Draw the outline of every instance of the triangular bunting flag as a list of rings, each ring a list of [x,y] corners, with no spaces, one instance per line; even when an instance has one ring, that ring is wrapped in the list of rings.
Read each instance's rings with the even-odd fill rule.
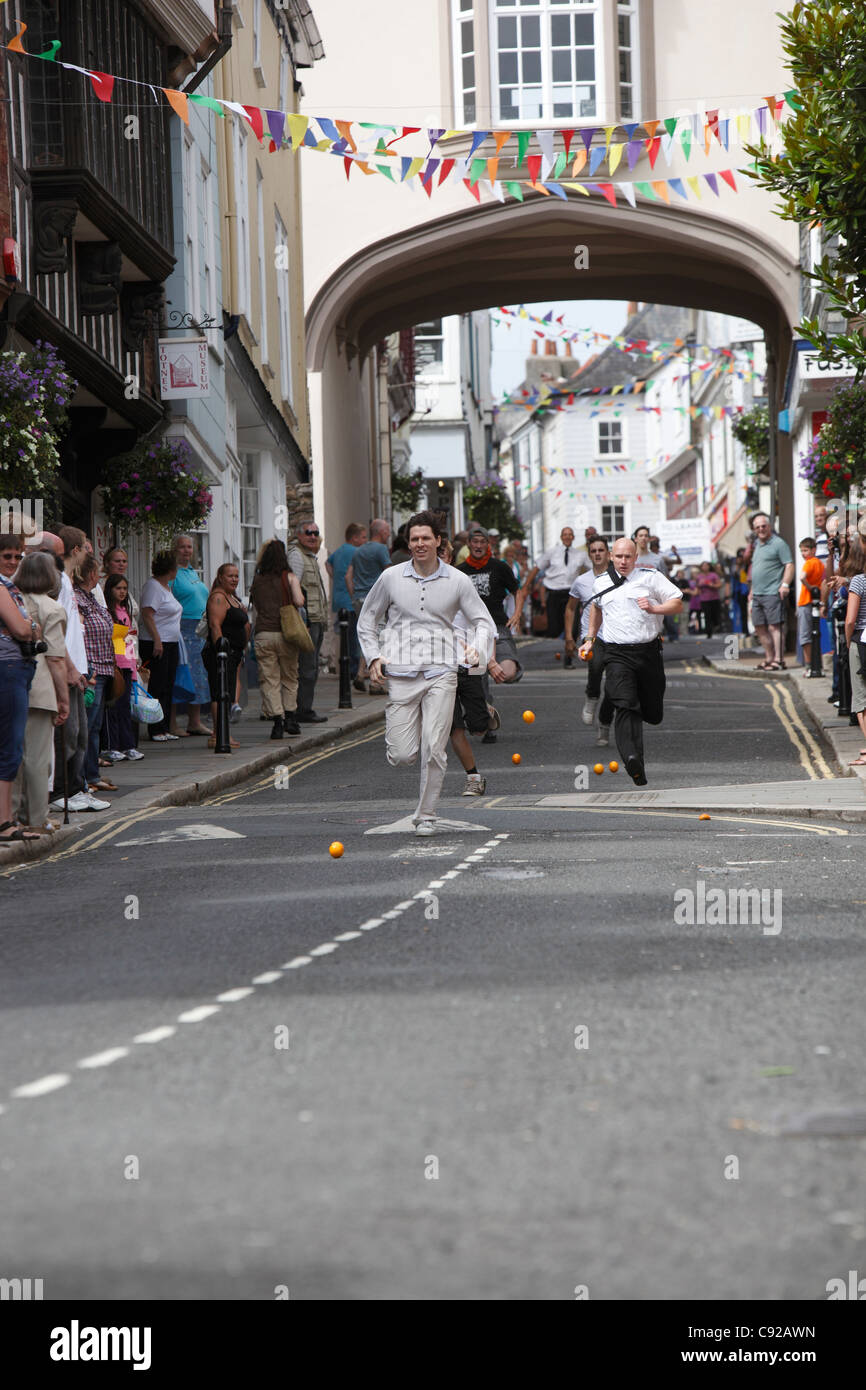
[[[306,135],[309,122],[309,118],[305,115],[289,114],[287,117],[291,138],[293,151],[298,149]]]
[[[115,76],[97,71],[90,71],[89,75],[97,96],[103,102],[110,103],[115,82]],[[185,115],[184,119],[188,121],[188,117]]]
[[[659,124],[659,120],[653,120],[648,122],[644,122],[643,125],[649,139],[653,139],[655,136],[656,130]]]
[[[512,131],[500,131],[494,133],[495,148],[497,158],[501,153],[503,148],[511,137]]]
[[[576,133],[574,129],[567,129],[560,132],[563,138],[565,154],[567,160],[570,154],[570,147],[575,134]]]
[[[566,167],[568,159],[566,151],[562,150],[557,153],[555,164],[552,171],[552,179],[559,180]]]
[[[640,123],[632,123],[623,125],[623,129],[625,130],[628,142],[631,142],[634,138],[634,133]]]
[[[221,104],[213,97],[197,93],[191,93],[188,99],[193,103],[204,106],[212,110],[222,118],[225,119],[225,112]]]
[[[675,133],[679,117],[674,116],[670,118],[666,118],[663,122],[664,125],[669,137],[673,137]]]
[[[468,180],[464,179],[464,185],[475,199],[476,201],[480,203],[480,190]]]
[[[470,170],[470,183],[473,187],[485,171],[487,162],[483,157],[471,159]]]
[[[335,142],[340,139],[340,134],[331,118],[319,117],[315,117],[323,136],[331,141]]]
[[[263,114],[261,108],[249,106],[245,106],[244,109],[250,124],[258,140],[261,141],[263,137]]]
[[[547,182],[539,185],[563,200],[567,201],[567,196],[560,184],[551,182]]]
[[[661,137],[656,137],[646,141],[646,146],[649,156],[650,166],[654,169],[661,145]]]
[[[185,124],[189,125],[188,101],[188,97],[182,92],[172,89],[168,89],[162,88],[163,91],[170,105],[177,115],[183,120]]]
[[[600,145],[593,148],[590,153],[590,175],[594,175],[600,165],[605,161],[606,155],[605,149]]]
[[[689,160],[692,146],[692,134],[690,128],[684,127],[680,134],[681,144],[687,161]]]
[[[579,174],[587,163],[587,151],[582,148],[577,150],[571,171],[573,179]]]
[[[542,155],[533,155],[527,157],[526,161],[531,181],[534,185],[537,182],[540,171],[542,160]]]
[[[447,179],[453,168],[455,161],[452,157],[447,159],[443,160],[438,180],[438,186],[441,186],[443,182]]]
[[[352,135],[351,130],[352,122],[347,120],[336,120],[335,124],[341,135],[353,153],[357,153],[357,145]]]
[[[625,147],[623,143],[619,143],[611,146],[609,154],[609,173],[613,176],[619,164]]]
[[[689,199],[682,181],[680,178],[673,178],[667,181],[671,189],[685,200]]]
[[[599,128],[591,127],[593,128],[585,128],[581,129],[580,134],[586,151],[588,152],[593,140]]]
[[[734,173],[731,169],[718,171],[720,172],[720,176],[736,193],[738,190],[735,180]]]
[[[716,175],[712,173],[705,173],[704,177],[707,183],[715,195],[719,196],[718,184]]]
[[[499,159],[498,157],[493,157],[486,160],[487,177],[491,184],[495,184],[497,174]]]
[[[474,131],[472,138],[471,146],[468,157],[471,159],[481,144],[487,139],[489,132],[485,131]]]
[[[608,182],[597,185],[598,189],[609,203],[616,208],[616,201],[614,185]]]
[[[531,133],[527,131],[517,131],[518,150],[518,154],[516,163],[518,168],[523,162],[531,141]]]
[[[699,176],[688,176],[686,181],[696,196],[700,201],[701,196],[700,189],[700,183]]]
[[[651,185],[646,182],[635,182],[634,186],[635,190],[643,196],[651,200],[655,199],[656,195]]]
[[[629,141],[626,149],[627,157],[630,171],[633,171],[636,164],[645,146],[644,140]]]
[[[23,36],[29,26],[21,20],[18,32],[9,42],[6,46],[8,51],[26,54],[22,41]]]
[[[286,116],[284,112],[275,110],[266,110],[266,114],[270,135],[277,149],[281,149],[284,133]]]
[[[634,185],[629,182],[618,183],[618,187],[632,208],[636,209],[636,203]]]
[[[584,184],[577,182],[566,182],[563,186],[567,188],[581,193],[589,197],[588,190]]]

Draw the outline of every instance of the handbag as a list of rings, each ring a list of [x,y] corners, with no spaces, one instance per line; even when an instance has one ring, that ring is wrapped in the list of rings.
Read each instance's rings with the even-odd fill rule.
[[[126,686],[122,668],[119,667],[115,658],[115,663],[113,675],[110,686],[106,688],[105,695],[105,704],[110,707],[125,694]]]
[[[164,717],[161,703],[154,697],[150,696],[138,680],[133,680],[130,705],[132,715],[138,722],[146,724],[160,723]]]
[[[206,612],[196,625],[194,632],[196,637],[203,641],[207,639],[209,635],[209,625]]]
[[[185,704],[195,700],[195,685],[191,672],[185,640],[181,634],[179,640],[178,665],[176,669],[172,697],[173,703]]]
[[[314,645],[309,632],[301,617],[295,604],[290,601],[289,594],[287,572],[283,571],[282,584],[287,602],[279,610],[282,636],[286,642],[297,647],[302,651],[310,653],[314,650]]]

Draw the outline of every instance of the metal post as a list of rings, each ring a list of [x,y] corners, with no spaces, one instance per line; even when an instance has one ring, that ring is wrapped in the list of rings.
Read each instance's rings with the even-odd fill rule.
[[[217,708],[215,754],[231,753],[229,722],[231,699],[228,688],[227,672],[229,655],[229,647],[226,639],[222,636],[217,644],[218,695]]]
[[[849,718],[851,711],[851,698],[852,694],[848,653],[848,647],[845,634],[845,606],[836,604],[836,609],[842,609],[835,614],[834,627],[838,660],[838,692],[839,698],[837,712],[839,717]]]
[[[339,673],[339,700],[338,709],[352,709],[349,651],[349,623],[352,615],[348,609],[342,607],[338,613],[338,623],[340,638]]]
[[[810,587],[811,607],[811,656],[810,669],[812,677],[822,677],[821,630],[820,603],[821,597],[820,587]]]

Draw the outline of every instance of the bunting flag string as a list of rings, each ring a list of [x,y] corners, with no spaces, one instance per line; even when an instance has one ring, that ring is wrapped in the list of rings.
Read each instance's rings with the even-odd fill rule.
[[[798,109],[796,90],[764,98],[758,106],[722,118],[718,109],[629,124],[574,128],[518,130],[439,129],[302,115],[258,107],[194,92],[189,94],[114,74],[85,68],[58,60],[59,40],[43,53],[28,53],[22,41],[28,25],[21,21],[18,32],[3,48],[29,58],[51,62],[87,77],[101,103],[112,104],[117,83],[148,90],[158,102],[158,90],[183,122],[188,124],[190,103],[224,115],[227,110],[247,121],[260,143],[266,141],[269,152],[303,147],[340,156],[348,179],[356,163],[364,174],[378,173],[411,189],[417,177],[429,198],[432,194],[434,170],[440,171],[437,184],[462,182],[471,196],[480,202],[481,188],[504,203],[506,194],[523,202],[526,189],[567,201],[570,193],[600,196],[616,208],[618,192],[633,209],[638,197],[670,205],[672,194],[688,202],[690,196],[700,199],[705,185],[715,198],[720,196],[719,181],[738,193],[734,167],[690,177],[610,182],[625,153],[631,173],[642,155],[646,155],[653,173],[661,151],[670,166],[675,140],[687,161],[702,137],[706,155],[714,142],[729,152],[733,128],[736,142],[755,129],[759,138],[782,132],[785,111]],[[444,158],[440,142],[468,137],[470,148],[466,158]],[[511,168],[526,167],[530,182],[498,178],[506,152],[511,155]],[[428,148],[426,155],[407,154],[392,147],[421,134]],[[598,182],[576,180],[588,160],[590,179],[607,163],[609,179]],[[579,136],[570,179],[564,179],[575,138]],[[529,153],[533,137],[541,153]],[[490,153],[480,153],[489,140],[493,143]],[[312,129],[313,121],[321,134],[318,139]],[[388,161],[400,160],[393,169]],[[626,139],[613,138],[620,131]]]
[[[734,350],[729,347],[716,347],[706,344],[689,343],[681,338],[670,340],[640,339],[623,335],[611,335],[592,328],[576,329],[564,322],[564,313],[555,317],[552,308],[543,316],[530,312],[523,304],[514,308],[501,305],[490,311],[493,322],[498,324],[502,322],[510,329],[512,320],[524,319],[541,326],[534,330],[536,336],[573,342],[580,341],[597,345],[601,343],[610,344],[627,353],[649,357],[655,362],[668,354],[668,360],[689,348],[696,354],[727,359],[726,373],[734,370]],[[695,361],[691,370],[708,370],[714,363]],[[755,358],[752,346],[744,345],[742,351],[750,362]]]

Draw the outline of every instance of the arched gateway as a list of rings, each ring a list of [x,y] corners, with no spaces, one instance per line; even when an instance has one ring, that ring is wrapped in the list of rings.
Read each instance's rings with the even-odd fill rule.
[[[526,202],[475,206],[438,217],[405,226],[359,247],[323,280],[311,299],[307,315],[307,358],[310,375],[317,507],[331,536],[337,533],[347,515],[364,517],[371,509],[371,482],[376,466],[376,400],[370,352],[385,334],[427,319],[503,303],[566,299],[629,299],[714,310],[747,318],[764,328],[768,348],[771,419],[780,401],[800,292],[799,264],[780,242],[755,229],[754,218],[738,220],[702,210],[640,203],[636,210],[614,208],[601,198],[564,201],[529,193]],[[787,436],[777,436],[777,456],[782,524],[793,520],[793,491]],[[587,269],[575,270],[575,247],[586,247]],[[764,198],[750,189],[741,200],[753,205]],[[387,200],[395,191],[382,187],[368,190]],[[789,247],[794,229],[777,222]]]

